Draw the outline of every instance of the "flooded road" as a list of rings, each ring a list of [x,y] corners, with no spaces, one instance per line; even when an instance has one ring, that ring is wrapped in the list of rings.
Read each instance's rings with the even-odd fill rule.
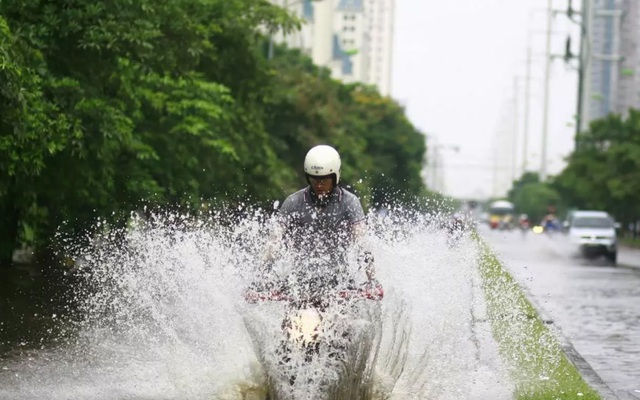
[[[640,253],[636,250],[619,249],[619,267],[608,266],[604,260],[584,260],[571,253],[565,237],[561,234],[554,236],[493,231],[482,227],[483,236],[497,252],[508,269],[529,292],[534,302],[572,344],[577,351],[619,399],[640,399]],[[635,267],[625,267],[624,263]]]
[[[277,354],[260,343],[277,343],[280,337],[283,305],[246,304],[241,293],[255,276],[255,250],[263,247],[265,235],[260,225],[251,221],[224,232],[199,221],[172,225],[165,221],[157,226],[134,228],[123,242],[113,239],[122,235],[101,238],[89,249],[76,249],[82,262],[74,275],[77,279],[61,301],[54,300],[46,279],[6,298],[1,318],[0,400],[123,399],[261,399],[274,375],[267,365],[277,365]],[[378,224],[369,236],[375,250],[378,277],[386,293],[372,319],[353,318],[352,322],[375,333],[375,358],[367,359],[373,373],[374,388],[363,398],[378,399],[499,400],[512,398],[513,386],[497,353],[486,318],[477,267],[477,247],[465,237],[455,249],[448,248],[444,232],[429,228],[424,221],[399,219]],[[313,385],[302,385],[285,387],[280,398],[295,399],[325,398]],[[318,368],[313,373],[328,381],[334,380],[334,370]]]

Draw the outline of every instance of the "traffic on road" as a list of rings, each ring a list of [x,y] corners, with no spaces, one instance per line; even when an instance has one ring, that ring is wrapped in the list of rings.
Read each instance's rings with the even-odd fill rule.
[[[503,230],[494,230],[481,226],[483,236],[497,252],[504,265],[527,291],[530,297],[550,324],[567,339],[596,375],[616,397],[620,399],[640,399],[640,251],[622,247],[618,249],[618,266],[612,266],[606,258],[590,259],[582,257],[573,251],[566,235],[559,233],[553,235]]]

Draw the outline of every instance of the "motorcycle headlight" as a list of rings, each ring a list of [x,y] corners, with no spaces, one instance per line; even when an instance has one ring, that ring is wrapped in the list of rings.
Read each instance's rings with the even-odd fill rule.
[[[288,329],[290,338],[300,345],[307,345],[316,341],[321,333],[322,318],[319,312],[314,309],[303,309],[297,311],[293,318],[291,318],[291,325]]]

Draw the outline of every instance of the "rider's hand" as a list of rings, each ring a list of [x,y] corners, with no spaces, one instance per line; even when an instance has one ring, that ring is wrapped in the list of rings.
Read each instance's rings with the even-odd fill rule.
[[[243,294],[244,300],[249,303],[252,304],[256,303],[259,299],[259,295],[260,291],[255,283],[252,282],[252,283],[247,286],[248,287],[244,289]]]
[[[371,282],[375,280],[375,275],[374,258],[373,254],[369,251],[364,251],[358,256],[357,260],[360,268],[364,268],[368,281]]]
[[[374,300],[378,300],[382,299],[384,295],[384,291],[382,285],[376,280],[374,279],[370,281],[365,285],[365,297]]]

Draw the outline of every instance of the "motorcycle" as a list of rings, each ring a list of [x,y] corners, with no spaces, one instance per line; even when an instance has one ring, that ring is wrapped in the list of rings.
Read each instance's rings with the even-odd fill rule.
[[[281,302],[285,304],[279,343],[275,348],[275,363],[271,363],[268,373],[271,382],[275,387],[282,383],[291,387],[301,378],[307,386],[311,383],[322,385],[322,380],[337,371],[333,376],[340,376],[339,369],[347,365],[358,365],[355,369],[365,369],[373,337],[362,338],[373,333],[372,329],[356,329],[353,325],[356,320],[354,308],[364,301],[381,301],[384,296],[384,289],[377,281],[358,287],[351,285],[343,288],[331,287],[315,287],[307,285],[291,287],[284,283],[273,285],[253,285],[244,292],[244,298],[248,303],[255,304],[261,302]],[[265,358],[263,353],[263,364],[270,364]],[[363,343],[369,343],[369,348],[364,349]],[[319,373],[326,374],[323,378]],[[311,375],[304,373],[312,371]]]

